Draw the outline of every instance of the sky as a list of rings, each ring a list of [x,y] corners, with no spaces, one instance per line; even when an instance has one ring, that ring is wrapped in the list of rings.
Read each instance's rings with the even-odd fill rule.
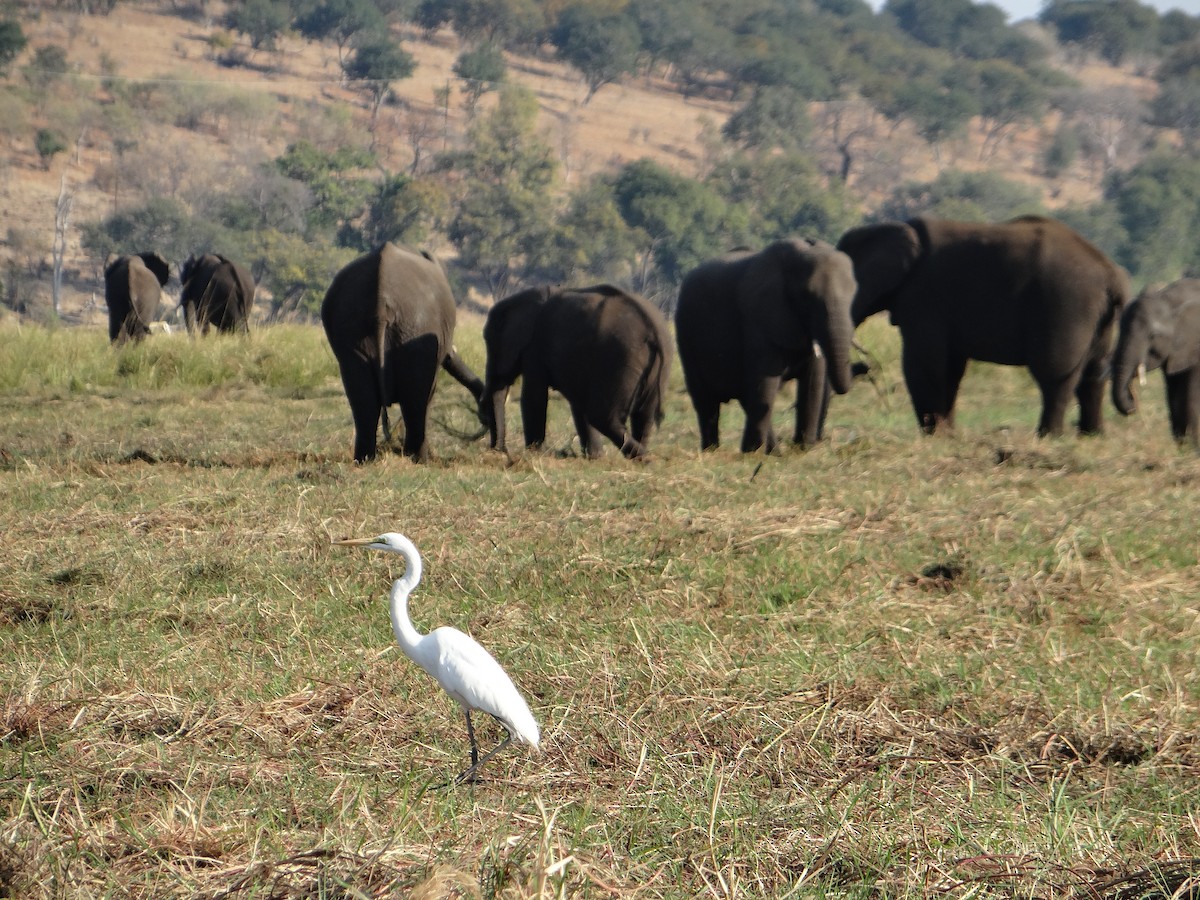
[[[998,6],[1008,14],[1010,24],[1020,20],[1036,17],[1043,5],[1043,0],[986,0],[994,5]],[[1190,15],[1200,15],[1200,0],[1139,0],[1142,4],[1152,6],[1161,12],[1166,12],[1172,9],[1178,9]],[[883,4],[883,0],[868,0],[877,11]]]

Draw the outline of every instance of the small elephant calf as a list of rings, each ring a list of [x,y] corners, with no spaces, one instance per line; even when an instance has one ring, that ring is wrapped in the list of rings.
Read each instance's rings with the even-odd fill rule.
[[[1118,342],[1113,358],[1112,395],[1115,407],[1124,415],[1132,414],[1138,406],[1131,387],[1134,375],[1140,367],[1150,370],[1162,368],[1165,380],[1168,409],[1173,436],[1180,441],[1190,438],[1195,448],[1200,449],[1200,279],[1183,279],[1158,290],[1146,290],[1127,306],[1121,318]]]
[[[483,333],[487,350],[487,366],[480,417],[490,428],[492,449],[505,450],[505,403],[509,389],[518,377],[523,378],[521,405],[526,445],[535,449],[544,443],[549,389],[557,389],[569,401],[583,453],[591,459],[600,454],[600,434],[609,439],[629,458],[643,458],[649,436],[659,422],[671,363],[671,340],[663,314],[646,301],[608,284],[578,289],[542,287],[521,291],[497,302],[488,315]]]

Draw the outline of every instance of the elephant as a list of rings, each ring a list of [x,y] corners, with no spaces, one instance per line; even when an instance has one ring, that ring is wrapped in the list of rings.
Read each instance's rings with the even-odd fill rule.
[[[321,315],[324,330],[337,362],[354,421],[355,433],[353,454],[356,464],[376,458],[377,428],[382,413],[385,441],[391,443],[387,406],[398,402],[405,427],[403,453],[417,461],[427,461],[426,420],[439,366],[470,391],[477,405],[482,400],[483,382],[459,357],[451,342],[456,322],[456,309],[452,291],[440,263],[430,253],[388,243],[348,263],[335,276],[322,302]]]
[[[123,255],[108,261],[105,270],[105,297],[109,314],[109,334],[111,342],[141,341],[150,331],[149,325],[154,318],[161,298],[162,288],[170,278],[170,266],[166,259],[156,252],[146,252],[138,254]]]
[[[574,289],[544,286],[526,289],[499,300],[488,313],[483,332],[487,353],[484,395],[480,417],[490,428],[492,449],[506,450],[505,404],[510,386],[522,377],[521,407],[526,447],[539,448],[545,440],[549,388],[557,389],[569,402],[583,454],[592,459],[601,453],[600,435],[611,440],[628,459],[644,459],[652,432],[659,423],[671,365],[672,348],[668,326],[661,312],[644,299],[606,284]]]
[[[205,254],[200,256],[190,255],[180,269],[181,290],[180,301],[189,333],[195,333],[198,329],[205,335],[213,325],[223,332],[248,332],[249,318],[254,299],[256,286],[252,275],[245,267],[218,254]]]
[[[1112,363],[1112,396],[1114,404],[1124,416],[1136,412],[1137,404],[1131,385],[1135,371],[1144,366],[1146,370],[1162,368],[1165,380],[1167,405],[1172,433],[1178,442],[1190,437],[1192,444],[1200,450],[1200,279],[1182,279],[1162,288],[1145,290],[1127,307],[1121,317],[1117,344]]]
[[[778,444],[771,421],[773,403],[782,381],[798,379],[795,443],[807,448],[821,439],[830,391],[846,394],[852,381],[850,358],[853,333],[849,307],[857,290],[851,260],[825,241],[787,237],[757,251],[737,250],[701,264],[687,273],[681,284],[675,317],[677,342],[687,390],[697,414],[702,451],[718,448],[720,403],[736,399],[745,413],[741,452],[774,452]]]
[[[1102,403],[1113,328],[1129,294],[1128,275],[1094,246],[1062,222],[1039,216],[1022,216],[1000,224],[978,224],[922,216],[906,221],[865,225],[845,232],[837,246],[853,260],[858,287],[851,313],[856,327],[870,316],[887,309],[901,334],[903,373],[920,428],[930,435],[944,425],[952,428],[957,393],[969,359],[1028,368],[1043,396],[1038,435],[1061,435],[1072,392],[1080,404],[1079,432],[1088,435],[1102,432]]]

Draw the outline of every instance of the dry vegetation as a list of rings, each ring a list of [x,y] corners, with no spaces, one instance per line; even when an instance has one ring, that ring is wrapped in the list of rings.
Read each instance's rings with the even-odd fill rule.
[[[1036,393],[1024,372],[978,366],[967,375],[957,436],[919,439],[900,383],[891,329],[869,322],[863,333],[884,369],[834,404],[831,440],[811,452],[746,458],[729,449],[701,457],[687,397],[675,390],[650,464],[519,453],[510,461],[434,429],[436,463],[421,467],[393,457],[362,468],[349,463],[349,415],[318,328],[274,327],[242,339],[161,337],[115,354],[97,331],[6,330],[0,343],[0,520],[0,824],[0,896],[159,897],[605,897],[1165,897],[1191,890],[1200,849],[1200,718],[1196,710],[1198,457],[1171,444],[1155,383],[1140,418],[1111,422],[1103,439],[1033,439]],[[330,539],[396,528],[412,536],[425,555],[427,578],[412,602],[419,627],[455,623],[490,647],[516,678],[543,728],[544,755],[507,751],[474,788],[443,788],[467,755],[460,713],[393,645],[382,596],[400,569],[384,557],[330,546]],[[436,419],[468,416],[461,388],[443,384]],[[569,414],[554,406],[549,444],[570,447]],[[481,365],[477,325],[460,335],[464,358]],[[740,416],[726,413],[725,442],[733,444]]]
[[[220,25],[180,18],[168,4],[123,3],[109,16],[82,16],[60,8],[45,9],[25,26],[31,46],[12,68],[12,78],[37,46],[63,46],[79,80],[81,95],[103,99],[102,74],[133,80],[162,79],[266,100],[266,107],[250,104],[253,113],[235,122],[212,123],[196,132],[161,123],[147,143],[159,147],[159,158],[145,145],[146,167],[191,167],[187,181],[223,178],[222,170],[258,156],[266,159],[283,151],[290,140],[331,126],[365,135],[369,118],[365,97],[342,84],[334,48],[287,37],[278,52],[250,54],[247,67],[228,67],[216,61],[207,41]],[[569,68],[550,58],[510,58],[510,77],[533,89],[542,107],[542,124],[561,157],[568,182],[615,164],[648,157],[693,175],[711,163],[720,126],[735,107],[727,98],[683,97],[664,82],[641,78],[604,88],[584,106],[585,85]],[[83,319],[98,324],[103,317],[101,260],[90,259],[80,250],[78,224],[103,218],[117,203],[109,174],[116,154],[100,104],[101,120],[75,131],[82,139],[43,170],[31,138],[37,127],[56,120],[56,110],[42,110],[24,131],[0,130],[0,200],[6,212],[7,243],[0,252],[44,273],[54,228],[55,202],[64,178],[74,200],[67,254],[66,313],[89,312]],[[863,142],[852,187],[864,200],[876,200],[905,179],[930,179],[943,167],[993,168],[1016,180],[1037,184],[1050,207],[1096,199],[1100,173],[1080,163],[1052,182],[1041,177],[1038,166],[1040,148],[1058,125],[1054,117],[1010,137],[987,162],[979,160],[981,133],[943,147],[940,160],[908,131],[855,108],[850,115],[872,136]],[[412,159],[410,132],[427,128],[440,134],[443,110],[436,101],[437,90],[451,87],[447,134],[461,133],[465,116],[452,66],[459,49],[449,32],[430,42],[415,32],[405,35],[405,46],[419,62],[414,76],[395,85],[398,103],[384,107],[373,141],[385,166],[402,171]],[[1153,90],[1152,81],[1091,64],[1071,72],[1091,85],[1116,81],[1139,93]],[[822,167],[833,173],[840,162],[830,140],[833,110],[816,109]],[[348,109],[351,119],[326,123],[321,110]]]

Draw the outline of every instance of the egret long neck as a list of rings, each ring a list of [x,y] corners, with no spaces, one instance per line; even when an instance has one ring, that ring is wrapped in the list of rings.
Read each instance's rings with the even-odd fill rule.
[[[410,560],[403,577],[394,582],[390,596],[390,614],[394,635],[406,654],[412,657],[418,644],[424,636],[417,632],[409,617],[408,610],[408,596],[419,582],[421,574],[419,558],[414,562]]]

